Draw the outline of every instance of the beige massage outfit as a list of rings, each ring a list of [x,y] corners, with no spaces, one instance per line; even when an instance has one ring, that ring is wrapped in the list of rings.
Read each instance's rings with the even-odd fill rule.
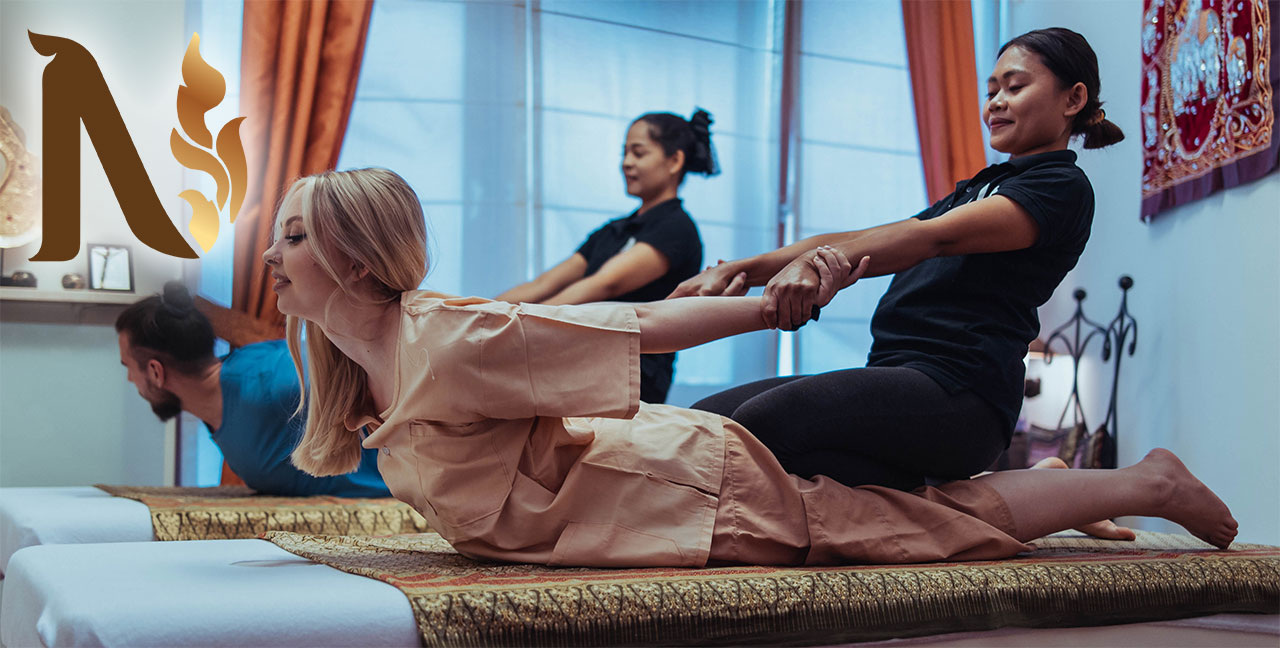
[[[351,430],[370,424],[364,447],[380,449],[379,468],[392,493],[418,510],[463,555],[517,562],[614,567],[665,566],[692,567],[722,563],[814,565],[1000,559],[1031,549],[1014,538],[1013,523],[1002,498],[978,481],[962,481],[910,493],[877,487],[850,488],[821,476],[813,481],[786,474],[770,452],[739,424],[711,413],[639,402],[639,323],[632,306],[615,304],[551,307],[413,292],[404,294],[393,404],[379,416],[352,416],[346,423]]]

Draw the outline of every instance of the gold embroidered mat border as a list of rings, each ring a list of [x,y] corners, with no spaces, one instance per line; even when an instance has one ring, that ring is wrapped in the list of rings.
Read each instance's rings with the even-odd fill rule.
[[[378,579],[398,587],[410,600],[425,646],[814,644],[873,640],[1015,626],[1050,627],[1099,625],[1186,617],[1222,612],[1275,612],[1280,604],[1280,547],[1242,544],[1222,553],[1188,536],[1140,532],[1136,542],[1105,541],[1081,537],[1051,537],[1040,540],[1034,553],[1007,561],[815,568],[759,567],[688,569],[620,569],[565,568],[480,562],[459,555],[435,533],[378,538],[322,537],[273,532],[265,538],[292,553],[356,574]]]
[[[203,488],[177,487],[96,486],[114,496],[138,500],[149,507],[156,538],[161,541],[256,538],[269,531],[285,531],[317,535],[388,535],[425,532],[430,530],[426,520],[409,506],[392,498],[363,499],[326,496],[289,497],[258,495],[250,489],[242,486]]]

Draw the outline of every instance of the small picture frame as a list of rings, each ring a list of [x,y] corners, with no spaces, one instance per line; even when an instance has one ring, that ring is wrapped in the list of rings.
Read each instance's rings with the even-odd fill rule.
[[[114,244],[87,244],[88,266],[88,286],[90,290],[122,292],[134,292],[132,258],[130,247]]]

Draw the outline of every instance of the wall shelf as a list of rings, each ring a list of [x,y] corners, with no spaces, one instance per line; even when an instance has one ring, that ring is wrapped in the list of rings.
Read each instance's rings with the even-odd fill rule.
[[[22,287],[7,287],[0,287],[0,302],[34,302],[80,304],[112,304],[127,305],[135,302],[142,297],[135,292],[121,292],[97,291],[84,289],[76,290],[68,290],[64,289],[52,290]]]

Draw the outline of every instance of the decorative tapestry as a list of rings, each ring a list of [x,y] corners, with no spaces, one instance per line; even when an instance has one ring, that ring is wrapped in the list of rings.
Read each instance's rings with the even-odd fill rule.
[[[1143,74],[1142,102],[1143,192],[1141,216],[1145,221],[1159,212],[1261,177],[1276,168],[1279,149],[1273,130],[1277,108],[1276,88],[1280,79],[1270,61],[1277,35],[1270,29],[1270,17],[1280,6],[1280,0],[1145,0],[1141,37]]]

